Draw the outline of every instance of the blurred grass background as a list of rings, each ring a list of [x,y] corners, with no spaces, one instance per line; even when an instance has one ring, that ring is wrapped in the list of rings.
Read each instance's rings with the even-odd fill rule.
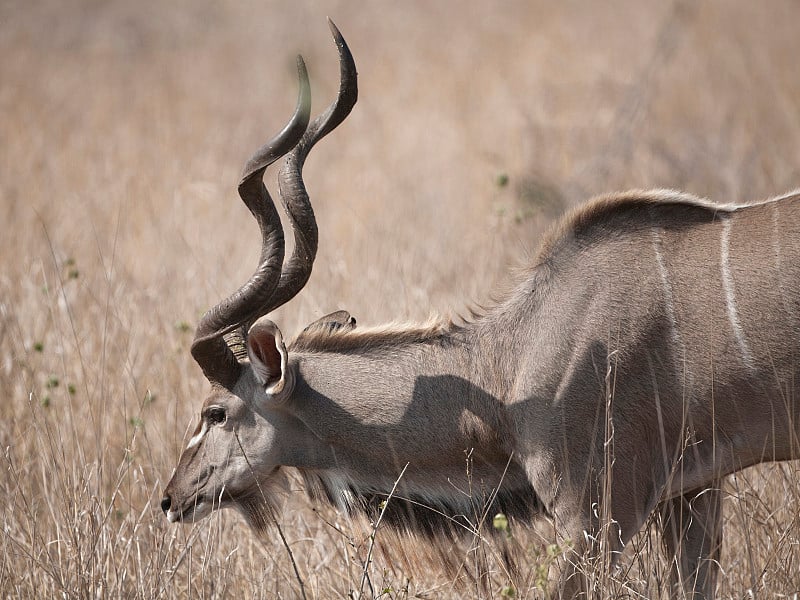
[[[335,95],[339,67],[324,17],[331,16],[347,38],[360,72],[360,99],[350,119],[313,151],[305,172],[320,227],[320,254],[309,286],[273,317],[289,335],[325,312],[345,307],[363,323],[426,318],[431,312],[457,311],[501,293],[510,269],[531,259],[543,231],[565,209],[597,193],[631,188],[674,187],[726,203],[762,199],[800,186],[800,6],[795,2],[501,2],[191,1],[0,1],[0,323],[0,489],[3,493],[0,592],[4,597],[220,597],[293,598],[302,591],[280,539],[255,540],[235,515],[220,514],[194,527],[168,527],[157,504],[207,388],[187,350],[198,315],[248,278],[258,256],[258,230],[234,191],[241,167],[250,153],[281,127],[293,109],[296,92],[294,57],[300,51],[309,65],[316,113]],[[731,479],[720,597],[787,597],[800,591],[797,463],[754,468]],[[380,532],[381,547],[370,569],[371,594],[386,597],[498,597],[512,583],[520,597],[539,597],[540,538],[520,531],[513,541],[522,572],[506,573],[491,542],[453,550],[465,566],[456,578],[435,566],[436,551]],[[314,509],[293,489],[281,522],[309,597],[341,597],[358,588],[369,533],[340,515]],[[610,590],[648,597],[664,596],[666,571],[655,539],[644,533]]]

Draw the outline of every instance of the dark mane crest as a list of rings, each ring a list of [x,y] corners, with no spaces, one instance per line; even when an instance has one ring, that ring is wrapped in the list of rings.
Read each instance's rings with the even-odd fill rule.
[[[626,212],[639,212],[644,216],[649,209],[660,207],[683,207],[691,211],[699,211],[706,214],[710,218],[719,213],[730,213],[747,206],[741,205],[716,203],[690,194],[671,190],[654,189],[656,190],[632,190],[627,192],[597,196],[588,202],[566,213],[544,238],[538,253],[538,262],[544,262],[553,255],[564,240],[579,237],[592,227]]]
[[[436,318],[425,324],[413,324],[409,325],[393,324],[377,327],[351,330],[323,328],[317,328],[301,332],[289,345],[289,351],[318,352],[338,352],[343,353],[359,350],[365,350],[377,348],[388,348],[410,344],[437,343],[445,341],[460,328],[451,321]]]

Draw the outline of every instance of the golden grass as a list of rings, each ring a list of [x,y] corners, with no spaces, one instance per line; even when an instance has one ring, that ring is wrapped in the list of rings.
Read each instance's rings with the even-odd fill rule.
[[[326,311],[347,307],[362,323],[417,318],[489,298],[536,247],[542,230],[560,211],[591,194],[633,187],[675,187],[723,201],[757,199],[781,193],[800,184],[800,35],[800,8],[793,2],[608,3],[489,3],[195,2],[62,2],[0,3],[0,186],[0,492],[3,496],[0,592],[4,597],[282,598],[299,596],[301,587],[281,539],[256,540],[234,515],[220,514],[194,527],[168,527],[157,504],[206,387],[187,349],[197,315],[248,276],[258,253],[257,231],[233,191],[243,160],[288,117],[294,102],[293,55],[301,50],[309,65],[317,109],[333,96],[338,70],[323,17],[332,16],[346,36],[359,65],[361,98],[352,117],[311,155],[306,171],[321,230],[321,252],[309,287],[274,317],[288,333]],[[729,481],[720,597],[783,597],[800,591],[800,478],[796,462],[748,470]],[[436,549],[392,540],[381,530],[364,593],[390,598],[497,597],[511,580],[522,597],[538,597],[536,564],[547,564],[538,534],[517,532],[509,542],[521,569],[512,578],[498,558],[503,544],[479,541],[459,548],[450,560],[466,564],[458,580],[436,566]],[[361,586],[370,530],[329,511],[316,512],[293,489],[280,522],[309,598],[344,597]],[[645,531],[606,590],[663,597],[666,573],[656,537]]]

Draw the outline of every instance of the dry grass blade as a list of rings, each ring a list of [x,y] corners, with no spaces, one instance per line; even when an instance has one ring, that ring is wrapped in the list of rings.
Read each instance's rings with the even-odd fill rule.
[[[471,0],[454,7],[421,1],[354,4],[300,1],[284,6],[210,1],[141,2],[0,3],[0,300],[0,541],[0,596],[20,598],[345,598],[354,590],[384,598],[549,597],[542,585],[563,561],[549,523],[534,532],[515,528],[511,540],[478,534],[438,549],[324,509],[315,509],[293,488],[275,536],[258,539],[231,513],[183,529],[169,527],[157,505],[195,416],[203,378],[188,356],[191,333],[201,313],[248,277],[258,250],[243,207],[233,208],[241,161],[293,106],[296,84],[292,60],[298,50],[307,58],[316,100],[334,95],[337,71],[324,23],[332,14],[358,59],[361,99],[347,125],[314,151],[305,172],[320,227],[320,254],[306,290],[274,316],[284,330],[295,332],[322,314],[344,307],[365,324],[414,319],[488,300],[506,283],[507,266],[520,264],[538,246],[542,231],[579,193],[668,186],[725,201],[765,198],[800,185],[800,79],[798,73],[800,5],[788,0],[763,5],[744,1],[667,4],[629,0],[593,5],[512,0],[499,7]],[[798,594],[800,476],[796,462],[750,469],[723,486],[726,521],[719,598]],[[667,598],[669,568],[647,531],[626,548],[617,573],[596,576],[606,595]],[[519,571],[508,570],[503,553],[511,553]],[[796,389],[786,389],[786,405],[795,402]],[[441,566],[455,562],[457,575]]]

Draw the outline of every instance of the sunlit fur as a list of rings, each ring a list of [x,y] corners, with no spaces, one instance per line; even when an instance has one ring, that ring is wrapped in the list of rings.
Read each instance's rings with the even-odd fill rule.
[[[376,327],[355,329],[349,331],[317,328],[301,332],[288,346],[289,352],[340,352],[363,351],[378,348],[400,347],[407,344],[422,343],[432,343],[448,339],[460,326],[439,317],[433,318],[426,324],[389,324]]]

